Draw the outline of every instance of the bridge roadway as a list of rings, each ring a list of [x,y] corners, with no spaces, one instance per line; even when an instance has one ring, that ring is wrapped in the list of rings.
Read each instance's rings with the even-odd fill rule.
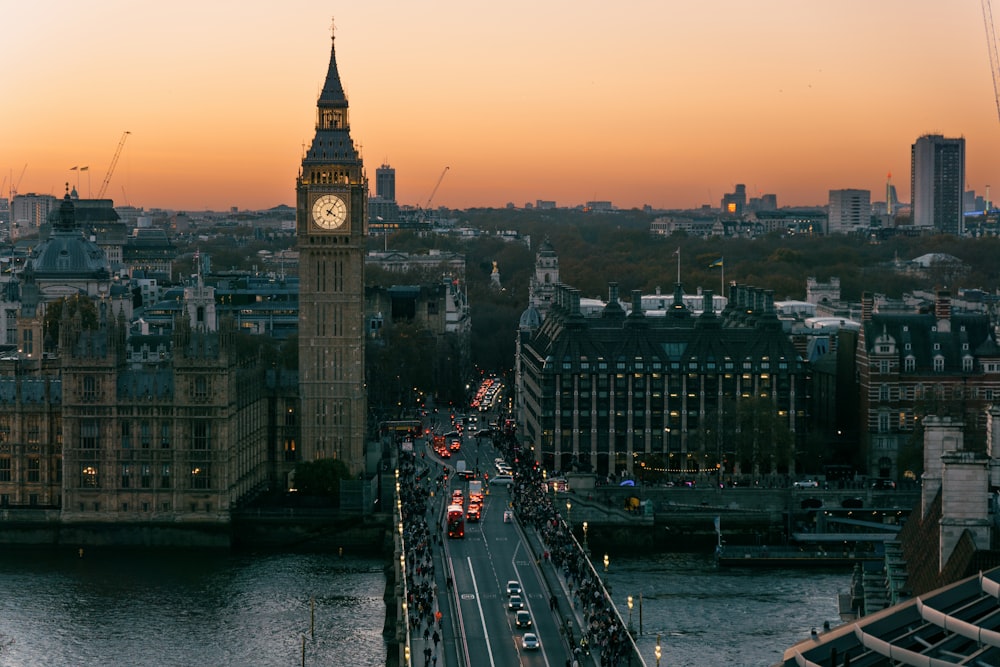
[[[517,665],[544,667],[559,667],[575,664],[571,643],[582,636],[583,614],[570,595],[566,583],[550,561],[542,557],[544,548],[533,528],[523,528],[516,518],[506,523],[503,516],[511,501],[507,487],[490,486],[485,496],[480,522],[466,522],[464,539],[448,539],[444,511],[453,490],[460,489],[467,495],[466,482],[453,473],[455,463],[464,456],[473,468],[478,454],[481,471],[493,470],[493,460],[498,454],[486,440],[476,443],[474,438],[466,437],[463,441],[463,451],[442,462],[428,445],[426,458],[449,470],[447,487],[434,500],[434,511],[442,537],[440,577],[445,579],[444,586],[439,588],[438,603],[444,618],[442,659],[432,666],[491,667]],[[516,628],[514,612],[508,609],[506,585],[511,579],[521,583],[525,607],[531,614],[533,626],[530,630]],[[538,635],[540,646],[538,650],[524,649],[521,638],[528,630]],[[598,665],[596,652],[589,655],[578,655],[579,665]],[[424,663],[418,651],[412,664],[418,667]]]

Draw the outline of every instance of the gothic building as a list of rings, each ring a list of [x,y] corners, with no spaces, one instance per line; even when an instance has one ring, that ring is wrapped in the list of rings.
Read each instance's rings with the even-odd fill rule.
[[[299,382],[301,409],[299,456],[304,462],[330,457],[342,460],[354,474],[364,469],[367,402],[365,386],[364,263],[368,218],[367,214],[368,184],[361,158],[351,138],[347,99],[340,78],[332,41],[328,72],[318,100],[314,139],[305,154],[296,184],[296,226],[300,259],[299,342]]]

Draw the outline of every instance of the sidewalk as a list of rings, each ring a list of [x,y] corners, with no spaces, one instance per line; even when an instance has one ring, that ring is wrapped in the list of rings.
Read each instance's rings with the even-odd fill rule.
[[[578,648],[580,638],[584,636],[585,620],[581,611],[575,601],[576,599],[564,576],[550,559],[544,557],[547,551],[546,546],[535,528],[525,527],[518,522],[525,539],[535,558],[537,566],[555,603],[553,610],[557,612],[561,620],[561,629],[563,640],[569,651],[579,662],[580,666],[588,664],[600,667],[598,655],[592,651],[589,657],[581,652],[573,653]]]

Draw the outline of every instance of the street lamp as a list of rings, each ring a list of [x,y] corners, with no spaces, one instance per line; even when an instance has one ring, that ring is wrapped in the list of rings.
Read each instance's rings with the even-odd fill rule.
[[[570,522],[571,502],[567,500],[566,504],[567,514],[567,523],[569,526]]]
[[[607,575],[610,561],[609,556],[606,552],[603,558],[603,563],[604,567],[605,575]]]
[[[584,521],[582,524],[583,533],[584,537],[584,552],[589,551],[588,542],[587,543],[588,521]]]
[[[629,611],[629,616],[628,627],[630,632],[632,632],[632,618],[633,600],[633,596],[629,595],[627,598],[627,603]]]
[[[660,635],[658,632],[657,637],[657,642],[655,648],[654,653],[656,660],[656,667],[660,667],[660,661],[662,653],[661,649],[660,640]]]

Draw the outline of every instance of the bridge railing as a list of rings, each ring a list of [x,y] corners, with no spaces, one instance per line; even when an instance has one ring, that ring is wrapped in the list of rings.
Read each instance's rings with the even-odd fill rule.
[[[560,513],[560,519],[576,551],[585,561],[593,579],[599,586],[604,598],[613,612],[615,619],[620,626],[626,629],[628,648],[631,654],[628,664],[632,664],[631,659],[635,659],[640,666],[645,667],[644,660],[636,644],[631,623],[626,624],[612,597],[605,580],[600,575],[591,560],[588,551],[579,542],[573,532],[569,523]]]

